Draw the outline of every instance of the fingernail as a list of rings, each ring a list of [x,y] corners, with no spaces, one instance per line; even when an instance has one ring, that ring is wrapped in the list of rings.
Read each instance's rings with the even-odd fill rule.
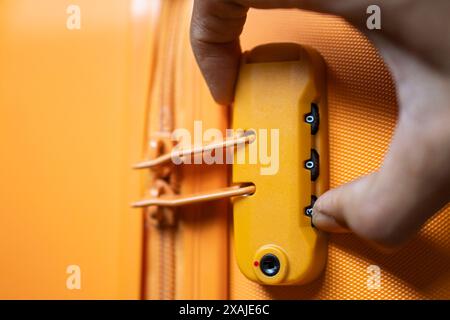
[[[347,229],[343,227],[338,223],[334,217],[325,214],[321,212],[316,208],[315,207],[313,208],[312,221],[313,225],[319,229],[327,232],[340,233],[345,233],[349,232],[348,229]]]

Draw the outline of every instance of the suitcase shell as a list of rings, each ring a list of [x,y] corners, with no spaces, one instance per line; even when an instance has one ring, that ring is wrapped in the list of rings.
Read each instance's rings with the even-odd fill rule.
[[[173,221],[165,226],[151,219],[147,210],[129,209],[129,203],[149,194],[163,173],[149,170],[139,173],[131,170],[131,164],[155,154],[154,140],[168,149],[167,134],[177,128],[193,129],[195,119],[203,121],[203,127],[225,129],[230,126],[230,110],[214,103],[195,62],[189,43],[189,26],[192,0],[77,1],[82,11],[82,29],[70,31],[65,28],[67,4],[54,0],[42,0],[37,7],[32,0],[8,0],[0,2],[0,48],[0,145],[2,149],[0,161],[0,254],[7,263],[0,265],[0,298],[8,298],[219,299],[450,299],[450,214],[448,206],[427,223],[415,239],[398,252],[388,255],[375,250],[353,235],[330,235],[327,266],[320,279],[303,286],[264,287],[245,278],[236,266],[232,238],[231,208],[226,200],[181,208],[175,212],[163,213]],[[313,47],[321,53],[327,63],[330,155],[330,186],[335,187],[378,168],[392,136],[397,114],[395,89],[389,71],[377,52],[366,38],[340,18],[295,10],[250,10],[242,38],[243,49],[248,50],[262,44],[276,42],[293,42]],[[231,181],[228,166],[178,166],[171,174],[169,191],[186,194],[227,186]],[[82,291],[66,289],[67,265],[81,266]],[[372,286],[378,278],[381,286]]]

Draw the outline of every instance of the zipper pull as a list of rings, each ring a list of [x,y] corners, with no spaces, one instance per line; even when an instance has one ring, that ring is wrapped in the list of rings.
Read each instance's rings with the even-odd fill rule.
[[[256,187],[252,184],[243,184],[206,192],[190,195],[181,195],[169,194],[155,193],[152,198],[139,201],[131,204],[132,207],[137,208],[147,207],[157,208],[171,208],[193,204],[230,198],[240,196],[249,196],[256,192]]]
[[[142,169],[153,168],[169,162],[173,159],[174,160],[179,160],[184,158],[188,156],[191,156],[218,149],[231,147],[236,146],[243,145],[247,143],[252,143],[256,138],[255,132],[251,131],[247,131],[242,135],[238,136],[215,143],[199,146],[192,146],[188,148],[184,149],[180,149],[174,148],[171,152],[165,153],[161,155],[150,160],[144,161],[137,164],[132,167],[135,169]]]

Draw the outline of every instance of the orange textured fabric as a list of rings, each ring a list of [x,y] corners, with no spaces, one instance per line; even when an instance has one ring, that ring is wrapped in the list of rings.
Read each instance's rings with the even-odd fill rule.
[[[335,187],[374,170],[378,168],[388,147],[396,121],[397,112],[395,90],[390,74],[379,55],[366,38],[339,18],[298,11],[288,11],[284,10],[265,12],[258,10],[251,10],[242,39],[243,48],[248,49],[265,42],[296,42],[314,47],[322,54],[328,65],[328,84],[331,187]],[[239,271],[231,253],[230,280],[230,298],[235,299],[445,299],[450,299],[450,211],[448,207],[431,220],[423,229],[418,237],[397,253],[388,255],[380,253],[353,235],[330,235],[329,260],[323,276],[312,284],[295,287],[264,287],[249,281]],[[369,265],[377,265],[381,272],[381,286],[377,289],[369,289],[368,284],[370,278]]]

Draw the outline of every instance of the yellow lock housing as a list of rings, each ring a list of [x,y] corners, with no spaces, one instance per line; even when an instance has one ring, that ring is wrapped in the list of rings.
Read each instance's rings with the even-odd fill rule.
[[[312,49],[294,44],[271,44],[258,47],[244,54],[239,76],[233,113],[233,126],[235,130],[253,131],[257,138],[251,143],[237,148],[234,159],[232,179],[235,184],[252,183],[257,187],[253,195],[233,200],[235,251],[239,268],[247,278],[262,284],[273,285],[305,284],[319,276],[326,263],[327,251],[326,235],[313,227],[311,219],[312,207],[316,198],[328,189],[328,145],[325,65],[320,55]]]

